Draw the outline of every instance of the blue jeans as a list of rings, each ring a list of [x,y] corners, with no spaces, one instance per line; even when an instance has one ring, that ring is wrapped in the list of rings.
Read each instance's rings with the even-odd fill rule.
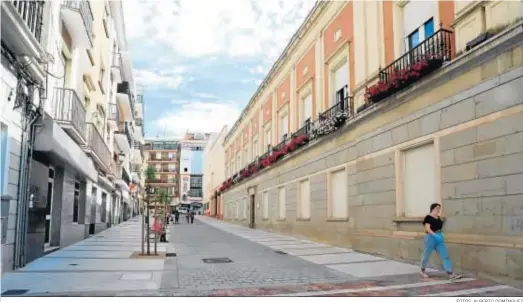
[[[447,250],[446,246],[443,239],[443,235],[439,232],[435,236],[427,233],[424,237],[424,251],[421,262],[421,268],[423,271],[426,267],[430,257],[433,251],[436,250],[442,261],[444,269],[447,273],[452,273],[452,266]],[[440,235],[440,238],[435,237]]]

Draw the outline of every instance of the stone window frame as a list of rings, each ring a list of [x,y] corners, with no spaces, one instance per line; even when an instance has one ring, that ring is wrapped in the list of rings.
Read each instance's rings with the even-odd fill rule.
[[[267,122],[263,130],[264,130],[263,134],[264,144],[262,154],[264,154],[268,151],[267,148],[268,145],[273,145],[271,136],[273,135],[272,130],[272,124],[271,122]],[[269,132],[269,134],[266,133]]]
[[[434,199],[436,203],[442,204],[441,190],[442,188],[441,182],[440,145],[440,140],[439,136],[432,136],[419,140],[415,140],[407,144],[402,145],[395,150],[395,158],[396,200],[396,216],[394,220],[397,222],[413,221],[417,222],[423,221],[423,217],[417,217],[407,216],[405,213],[404,186],[404,174],[405,152],[409,150],[429,144],[433,144],[434,148],[435,181],[435,197]]]
[[[311,79],[305,83],[298,91],[298,103],[296,116],[298,117],[298,130],[302,127],[305,120],[303,111],[305,107],[304,104],[305,101],[310,95],[311,99],[311,121],[315,121],[315,106],[314,102],[316,101],[314,97],[313,90],[313,86],[314,82]]]
[[[270,217],[270,209],[269,205],[270,199],[269,193],[270,195],[270,190],[268,189],[261,192],[262,193],[262,197],[261,204],[262,202],[261,209],[262,214],[261,217],[262,221],[268,221]],[[267,217],[265,217],[265,207],[267,207]],[[266,206],[265,198],[265,194],[267,194],[267,204]]]
[[[277,195],[278,205],[278,218],[275,220],[280,221],[285,221],[286,219],[287,202],[286,193],[286,189],[285,185],[284,185],[276,187],[277,191],[278,197]],[[283,190],[284,194],[284,201],[283,199],[284,207],[284,216],[282,217],[280,210],[281,209],[280,190]]]
[[[308,174],[308,176],[303,177],[296,180],[297,188],[297,198],[296,217],[296,221],[310,221],[311,219],[312,214],[311,191],[311,180],[312,176]],[[310,210],[309,213],[309,217],[302,217],[301,213],[302,201],[302,195],[301,197],[302,192],[301,188],[302,184],[304,181],[308,181],[309,185],[309,206]]]
[[[253,160],[249,158],[249,143],[248,143],[244,145],[244,148],[242,148],[243,158],[243,167],[247,167],[250,163]]]
[[[284,106],[281,107],[278,113],[278,135],[278,142],[279,144],[282,140],[283,142],[283,136],[281,124],[282,119],[285,117],[287,118],[287,131],[286,133],[288,137],[290,133],[289,128],[289,117],[290,119],[288,107],[284,105]]]
[[[243,211],[242,216],[242,220],[246,222],[249,216],[248,209],[248,196],[244,196],[242,199],[242,209]]]
[[[333,208],[332,189],[331,191],[332,179],[332,174],[339,172],[344,171],[345,175],[345,186],[348,187],[348,163],[343,165],[334,167],[325,171],[327,174],[327,221],[348,221],[350,216],[349,207],[349,203],[348,190],[347,190],[344,203],[345,202],[347,209],[346,216],[342,217],[334,217]]]
[[[257,134],[253,136],[251,144],[251,156],[253,160],[259,155],[259,145],[258,134]]]
[[[326,62],[327,74],[327,83],[328,95],[329,99],[327,100],[328,106],[325,110],[329,108],[335,104],[336,92],[336,88],[334,87],[336,82],[335,74],[338,69],[346,63],[348,68],[348,84],[347,82],[348,91],[351,91],[350,82],[350,73],[349,50],[350,44],[346,43],[338,49],[330,57]]]

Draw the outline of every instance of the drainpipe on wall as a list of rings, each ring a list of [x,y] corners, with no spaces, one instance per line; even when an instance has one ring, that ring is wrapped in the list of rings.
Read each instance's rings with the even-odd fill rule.
[[[33,197],[30,191],[30,179],[32,163],[32,155],[34,144],[36,127],[37,128],[42,126],[35,124],[39,117],[32,117],[24,118],[26,123],[23,129],[21,141],[20,171],[19,176],[17,217],[15,233],[15,244],[13,269],[15,270],[26,265],[26,259],[27,237],[29,209],[33,207]],[[27,114],[24,108],[23,115]]]

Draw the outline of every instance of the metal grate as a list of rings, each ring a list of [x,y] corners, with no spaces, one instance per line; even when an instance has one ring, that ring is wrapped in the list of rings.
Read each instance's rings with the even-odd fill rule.
[[[175,253],[166,253],[166,257],[175,257],[178,255]]]
[[[208,258],[206,259],[202,259],[204,263],[212,264],[223,263],[229,263],[234,262],[231,259],[227,258]]]
[[[274,252],[281,255],[285,255],[289,254],[283,251],[278,250]]]
[[[2,292],[1,296],[16,296],[23,295],[29,291],[28,289],[10,289],[12,290],[7,290],[3,292]]]
[[[71,264],[68,265],[70,266],[75,266],[79,265],[75,263],[71,263]]]

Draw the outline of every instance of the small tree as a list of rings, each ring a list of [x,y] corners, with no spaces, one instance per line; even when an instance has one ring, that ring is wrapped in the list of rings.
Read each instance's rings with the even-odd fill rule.
[[[149,222],[150,214],[150,203],[152,198],[151,193],[152,195],[152,190],[150,186],[150,185],[156,177],[155,170],[153,167],[148,167],[146,170],[146,199],[145,197],[146,205],[146,215],[143,220],[142,218],[143,224],[144,227],[146,225],[147,247],[147,255],[150,255],[150,220]],[[143,249],[142,251],[142,255],[144,253]]]

